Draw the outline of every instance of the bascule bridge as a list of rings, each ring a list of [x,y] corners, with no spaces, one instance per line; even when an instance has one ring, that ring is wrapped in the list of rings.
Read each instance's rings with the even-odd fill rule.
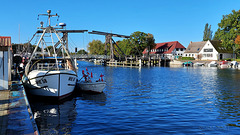
[[[128,38],[130,38],[130,36],[123,35],[111,33],[104,32],[98,31],[93,31],[91,32],[87,32],[90,34],[104,35],[105,37],[105,55],[107,55],[107,47],[109,43],[110,47],[110,61],[114,61],[117,57],[115,56],[114,51],[119,55],[119,58],[121,58],[121,56],[115,47],[116,46],[121,53],[125,56],[125,60],[126,59],[126,55],[121,50],[117,44],[114,40],[113,37]]]

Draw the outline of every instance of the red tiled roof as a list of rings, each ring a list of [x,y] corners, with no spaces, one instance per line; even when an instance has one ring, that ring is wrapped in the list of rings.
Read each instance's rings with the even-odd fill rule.
[[[168,48],[168,51],[162,53],[165,54],[171,54],[174,49],[177,48],[184,48],[185,50],[185,48],[182,44],[177,41],[173,41],[171,42],[157,43],[154,49],[164,49]],[[147,49],[146,49],[141,53],[146,54],[147,54],[147,50],[146,52]],[[150,52],[150,54],[155,54],[158,52]]]

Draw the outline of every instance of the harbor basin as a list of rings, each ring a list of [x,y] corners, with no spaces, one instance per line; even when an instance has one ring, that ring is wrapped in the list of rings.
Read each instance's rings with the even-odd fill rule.
[[[99,134],[135,134],[139,135],[166,134],[237,134],[240,129],[240,76],[240,70],[234,69],[220,69],[216,67],[181,67],[177,68],[161,67],[147,67],[135,68],[113,67],[107,67],[87,62],[78,61],[79,66],[78,78],[82,78],[82,70],[88,69],[93,75],[94,79],[98,80],[101,73],[104,75],[104,80],[108,83],[103,93],[99,94],[91,93],[82,93],[77,90],[72,97],[65,101],[58,103],[51,103],[48,101],[40,101],[30,100],[31,107],[39,130],[41,134],[71,134],[75,135],[82,134],[94,135]]]

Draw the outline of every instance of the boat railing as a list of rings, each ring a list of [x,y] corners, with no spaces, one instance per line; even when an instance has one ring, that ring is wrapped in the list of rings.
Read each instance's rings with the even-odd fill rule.
[[[58,70],[56,69],[62,70],[66,69],[67,65],[66,63],[59,63],[58,65],[55,63],[37,63],[37,70]]]

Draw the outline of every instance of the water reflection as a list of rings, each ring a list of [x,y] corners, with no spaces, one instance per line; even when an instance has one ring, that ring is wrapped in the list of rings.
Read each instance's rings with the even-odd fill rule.
[[[91,102],[95,104],[97,104],[101,106],[104,106],[106,103],[106,98],[107,100],[106,95],[104,92],[99,94],[100,93],[94,94],[96,93],[86,92],[75,92],[74,94],[75,98]]]
[[[226,70],[219,71],[218,74],[218,81],[216,97],[216,105],[219,109],[219,119],[223,119],[227,120],[226,126],[240,127],[240,111],[239,113],[240,105],[240,90],[239,92],[240,84],[240,72],[239,70],[229,69],[224,69]]]
[[[31,105],[32,109],[34,113],[34,117],[36,122],[38,126],[38,128],[41,134],[67,134],[71,132],[71,128],[72,123],[76,118],[77,112],[76,114],[75,105],[76,100],[74,100],[65,101],[65,102],[61,104],[52,104],[41,102],[32,102]]]

